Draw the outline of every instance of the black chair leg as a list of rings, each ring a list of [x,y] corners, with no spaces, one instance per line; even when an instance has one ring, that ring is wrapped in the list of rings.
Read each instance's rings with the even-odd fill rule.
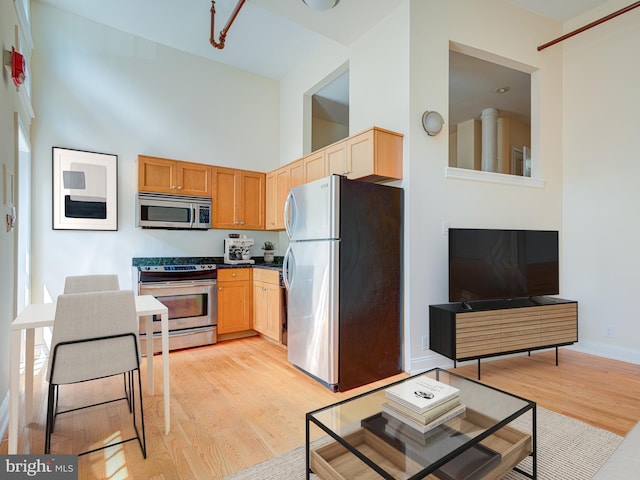
[[[50,430],[52,434],[54,430],[57,417],[58,408],[60,391],[60,385],[55,385],[54,393],[55,397],[53,405],[53,414],[51,424],[51,428]]]
[[[45,431],[45,446],[44,453],[49,455],[50,451],[51,435],[53,431],[53,424],[55,420],[54,414],[57,392],[57,385],[49,384],[48,391],[47,416]]]
[[[134,407],[133,402],[133,383],[132,372],[124,372],[123,375],[123,380],[125,395],[128,405],[130,414],[132,412]]]

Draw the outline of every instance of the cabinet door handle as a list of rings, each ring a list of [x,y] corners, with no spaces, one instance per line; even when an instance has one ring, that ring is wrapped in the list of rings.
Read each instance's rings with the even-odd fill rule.
[[[176,187],[177,186],[173,185],[169,188],[174,189],[176,189]]]
[[[347,170],[342,172],[341,171],[340,175],[345,176],[349,174],[351,172]]]
[[[183,188],[182,186],[178,186],[177,189],[179,189],[179,190]]]

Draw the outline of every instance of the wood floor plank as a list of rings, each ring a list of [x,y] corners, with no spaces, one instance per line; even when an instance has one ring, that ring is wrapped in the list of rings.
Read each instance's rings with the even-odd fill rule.
[[[305,437],[305,413],[405,377],[401,374],[386,380],[341,393],[333,393],[291,365],[287,360],[286,350],[259,336],[221,342],[215,346],[171,352],[171,433],[164,436],[161,362],[155,362],[155,397],[147,396],[143,362],[143,386],[148,458],[143,460],[139,447],[133,442],[79,458],[79,479],[217,479],[302,445]],[[622,435],[626,434],[640,418],[640,366],[605,359],[561,349],[559,366],[555,367],[555,352],[547,351],[524,356],[482,362],[482,381],[535,401],[541,406]],[[91,420],[82,417],[57,425],[52,444],[52,452],[69,453],[74,448],[87,448],[81,443],[102,441],[115,431],[123,434],[129,427],[128,409],[123,405],[95,409]],[[42,453],[44,440],[45,402],[46,383],[41,375],[36,375],[34,403],[38,408],[38,422],[30,425],[20,424],[19,452]],[[83,385],[71,389],[64,402],[90,402],[109,388]],[[460,373],[475,379],[476,367],[475,363],[455,369]],[[121,379],[116,377],[110,387],[121,389]],[[6,438],[0,446],[0,453],[7,453]]]
[[[543,407],[624,436],[640,418],[640,402],[636,401],[640,393],[640,366],[576,352],[569,349],[559,349],[559,365],[555,366],[555,350],[549,350],[511,358],[481,362],[481,382],[514,393],[534,401]],[[477,378],[477,368],[475,363],[451,370],[472,378]]]

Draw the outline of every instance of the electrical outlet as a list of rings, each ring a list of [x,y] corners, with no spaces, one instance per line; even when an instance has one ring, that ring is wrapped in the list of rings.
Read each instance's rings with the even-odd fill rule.
[[[604,334],[605,338],[613,338],[614,336],[614,328],[611,326],[606,326],[605,329]]]
[[[428,350],[429,348],[429,341],[428,336],[424,335],[426,336],[422,336],[422,350]]]

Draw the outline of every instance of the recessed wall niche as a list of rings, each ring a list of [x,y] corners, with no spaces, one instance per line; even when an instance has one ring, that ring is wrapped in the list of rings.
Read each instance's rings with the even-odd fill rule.
[[[315,151],[349,136],[349,72],[348,69],[326,83],[311,95],[311,151]]]
[[[449,166],[468,169],[523,176],[531,176],[531,74],[454,50],[449,51]]]

